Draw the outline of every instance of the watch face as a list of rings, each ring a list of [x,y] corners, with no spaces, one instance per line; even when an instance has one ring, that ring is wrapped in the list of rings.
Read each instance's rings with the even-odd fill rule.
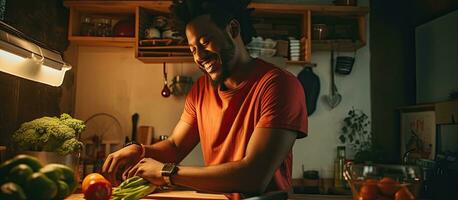
[[[161,171],[161,172],[163,176],[169,176],[173,174],[176,167],[176,165],[172,163],[168,163],[164,164],[164,165]]]

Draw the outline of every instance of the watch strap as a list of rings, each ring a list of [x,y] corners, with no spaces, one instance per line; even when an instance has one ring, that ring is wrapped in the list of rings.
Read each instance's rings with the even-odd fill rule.
[[[164,165],[161,171],[161,174],[167,186],[172,186],[174,185],[172,181],[171,180],[171,176],[176,174],[178,170],[178,168],[176,164],[174,163],[164,163]]]

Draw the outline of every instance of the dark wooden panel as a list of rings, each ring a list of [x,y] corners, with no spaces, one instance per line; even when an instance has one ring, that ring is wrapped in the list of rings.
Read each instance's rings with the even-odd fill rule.
[[[59,93],[60,88],[53,87],[26,80],[22,80],[19,87],[18,120],[21,123],[35,119],[44,116],[54,116],[60,114],[59,105]]]
[[[8,0],[6,3],[6,12],[5,21],[27,35],[36,40],[53,49],[63,52],[68,46],[67,34],[68,18],[68,9],[63,6],[63,0]]]
[[[18,92],[19,80],[15,77],[6,73],[0,72],[0,145],[6,145],[10,143],[10,135],[16,128],[17,111],[18,97]]]
[[[372,127],[377,146],[384,154],[383,158],[385,162],[394,163],[399,162],[400,146],[400,130],[399,121],[396,108],[415,103],[415,76],[414,51],[415,53],[413,27],[410,20],[411,12],[409,2],[391,0],[381,1],[371,0],[370,33],[370,48],[371,56],[370,61],[371,97]]]

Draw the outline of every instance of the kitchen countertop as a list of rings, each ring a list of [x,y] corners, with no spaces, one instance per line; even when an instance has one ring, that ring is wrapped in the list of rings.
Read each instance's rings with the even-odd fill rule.
[[[214,194],[202,193],[194,191],[166,191],[164,192],[160,192],[149,195],[141,199],[154,200],[162,200],[166,199],[173,200],[191,200],[195,199],[208,200],[228,200],[225,196],[221,194]],[[319,195],[297,194],[293,194],[288,197],[289,200],[352,200],[352,197],[348,195]],[[84,198],[82,193],[77,193],[70,196],[65,200],[83,200]]]

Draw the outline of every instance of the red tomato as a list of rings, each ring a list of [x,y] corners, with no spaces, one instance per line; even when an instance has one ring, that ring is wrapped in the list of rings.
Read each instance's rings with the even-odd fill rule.
[[[94,180],[99,181],[103,180],[107,181],[106,180],[101,174],[97,173],[90,173],[92,174],[88,174],[83,180],[82,185],[82,189],[83,193],[85,192],[90,182]]]
[[[105,180],[91,180],[88,185],[85,192],[84,193],[84,198],[88,200],[109,200],[111,196],[112,192],[112,190],[111,183]]]

